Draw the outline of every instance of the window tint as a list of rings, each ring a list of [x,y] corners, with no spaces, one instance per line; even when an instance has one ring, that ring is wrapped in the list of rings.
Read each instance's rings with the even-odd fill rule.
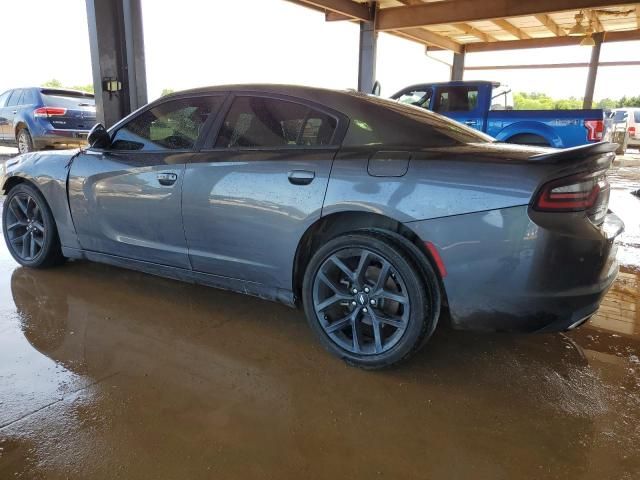
[[[19,104],[20,103],[18,103],[22,96],[22,89],[16,89],[18,90],[14,90],[7,104],[7,106],[15,106]]]
[[[0,95],[0,108],[4,107],[7,100],[11,92],[12,91],[6,91]]]
[[[458,112],[471,111],[475,109],[477,104],[478,92],[477,87],[469,87],[462,86],[458,87],[452,87],[440,88],[436,97],[435,112]]]
[[[234,101],[225,119],[215,146],[219,148],[309,146],[330,145],[336,126],[336,120],[332,117],[303,105],[286,101],[257,97],[238,97]]]
[[[36,103],[36,100],[34,92],[32,89],[25,89],[23,95],[22,102],[20,102],[24,105],[32,105]]]
[[[79,107],[95,106],[95,100],[93,95],[88,93],[75,92],[71,91],[43,90],[41,92],[44,105],[50,107],[55,107],[71,109]]]
[[[376,97],[360,97],[362,103],[359,107],[360,116],[351,119],[343,144],[345,146],[355,146],[380,145],[403,148],[414,147],[431,147],[448,146],[472,143],[485,143],[494,141],[491,137],[452,120],[424,109]]]
[[[113,138],[111,149],[120,150],[142,150],[146,151],[191,149],[193,148],[203,126],[210,114],[216,112],[221,105],[224,97],[220,96],[180,99],[166,102],[144,112],[117,130]]]
[[[397,99],[399,102],[412,105],[417,106],[424,108],[429,108],[432,95],[432,90],[430,89],[422,90],[417,90],[406,92],[400,95]]]

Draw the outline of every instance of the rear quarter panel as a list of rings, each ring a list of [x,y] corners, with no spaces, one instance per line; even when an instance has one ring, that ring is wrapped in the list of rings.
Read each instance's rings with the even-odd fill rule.
[[[549,145],[556,148],[566,148],[590,143],[587,139],[587,130],[584,125],[584,120],[603,120],[603,110],[518,110],[506,111],[498,110],[488,112],[487,127],[487,133],[500,141],[506,141],[519,134],[531,134],[540,136],[548,141]]]
[[[386,216],[401,222],[408,222],[523,205],[527,206],[544,173],[542,169],[533,168],[522,163],[506,160],[481,161],[482,154],[475,147],[471,153],[460,147],[457,151],[450,149],[412,152],[406,174],[399,177],[374,177],[367,174],[367,165],[372,152],[359,150],[343,150],[338,154],[334,163],[323,209],[323,215],[344,211],[365,211]]]

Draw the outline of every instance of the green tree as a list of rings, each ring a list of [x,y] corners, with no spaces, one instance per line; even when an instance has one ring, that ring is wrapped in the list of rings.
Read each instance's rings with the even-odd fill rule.
[[[45,87],[54,88],[65,88],[82,91],[90,93],[94,93],[93,84],[80,85],[72,86],[64,86],[60,80],[54,78],[47,81],[43,82],[41,86]]]
[[[608,98],[605,98],[596,103],[596,108],[608,109],[612,109],[617,107],[617,100],[612,99]]]
[[[175,92],[175,90],[171,88],[164,88],[161,93],[161,96],[165,96]]]
[[[42,83],[43,88],[44,87],[57,88],[62,88],[62,82],[54,78]]]

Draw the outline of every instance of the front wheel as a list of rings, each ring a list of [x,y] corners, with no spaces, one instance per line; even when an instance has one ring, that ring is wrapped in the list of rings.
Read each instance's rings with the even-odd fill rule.
[[[36,188],[24,183],[16,186],[9,191],[3,205],[2,224],[4,237],[10,253],[18,263],[24,266],[35,268],[43,268],[64,262],[64,258],[62,254],[54,218],[44,198]]]
[[[303,285],[303,303],[308,321],[312,329],[321,342],[329,351],[351,364],[365,368],[382,368],[403,360],[415,353],[433,331],[439,315],[440,296],[437,279],[432,269],[427,266],[423,275],[413,259],[386,236],[366,233],[354,233],[341,236],[328,242],[314,254],[306,270]]]

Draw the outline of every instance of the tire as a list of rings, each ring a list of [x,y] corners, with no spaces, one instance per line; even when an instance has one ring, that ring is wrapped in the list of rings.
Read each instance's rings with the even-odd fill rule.
[[[10,190],[4,202],[2,217],[2,227],[4,236],[9,252],[18,263],[26,267],[37,268],[45,268],[60,264],[64,262],[56,226],[53,216],[42,194],[35,187],[22,182]]]
[[[506,141],[507,143],[523,145],[528,145],[544,147],[550,147],[549,142],[544,138],[538,135],[530,134],[520,134],[512,137]]]
[[[26,128],[21,128],[16,135],[16,139],[18,150],[20,154],[31,152],[35,150],[33,143],[32,138],[29,132]]]
[[[302,290],[303,304],[308,323],[316,336],[325,348],[351,365],[369,369],[376,369],[390,366],[407,359],[419,349],[433,332],[439,316],[440,296],[437,278],[431,266],[421,270],[407,253],[388,237],[372,232],[356,232],[340,236],[328,242],[313,255],[305,271]]]

